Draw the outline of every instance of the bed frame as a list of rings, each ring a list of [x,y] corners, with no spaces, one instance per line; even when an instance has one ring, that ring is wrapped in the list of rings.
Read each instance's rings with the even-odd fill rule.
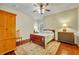
[[[52,31],[54,33],[54,37],[53,40],[55,40],[55,30],[49,29],[44,29],[44,31]]]
[[[43,46],[44,49],[45,47],[45,37],[43,36],[38,35],[30,34],[30,41],[31,41],[39,45]],[[51,41],[55,39],[55,30],[48,29],[44,29],[44,31],[50,31],[54,32],[54,37]],[[49,42],[48,41],[48,43],[49,43]]]

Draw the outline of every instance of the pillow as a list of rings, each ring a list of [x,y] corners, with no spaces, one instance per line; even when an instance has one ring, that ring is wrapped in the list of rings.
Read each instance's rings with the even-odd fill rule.
[[[53,34],[53,32],[51,31],[44,31],[44,33],[49,34]]]

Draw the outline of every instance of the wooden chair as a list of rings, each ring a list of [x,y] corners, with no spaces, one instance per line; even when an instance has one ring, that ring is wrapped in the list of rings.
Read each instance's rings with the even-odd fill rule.
[[[22,37],[20,35],[20,30],[17,30],[16,33],[16,42],[19,42],[21,45]]]

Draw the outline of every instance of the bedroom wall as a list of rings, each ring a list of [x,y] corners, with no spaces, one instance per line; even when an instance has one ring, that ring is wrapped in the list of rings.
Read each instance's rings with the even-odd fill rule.
[[[14,13],[17,15],[16,18],[16,30],[18,30],[19,28],[20,32],[20,37],[21,35],[23,40],[24,40],[29,38],[30,36],[29,37],[30,33],[34,32],[33,31],[33,28],[34,20],[32,16],[29,16],[29,15],[17,10],[15,10],[11,8],[4,6],[0,6],[0,9]]]
[[[75,32],[76,35],[77,27],[77,9],[72,9],[70,10],[69,10],[62,12],[50,15],[44,17],[44,20],[45,28],[51,29],[55,29],[56,33],[55,32],[56,36],[56,41],[58,38],[57,33],[59,32],[57,31],[62,31],[62,26],[64,23],[67,24],[68,28],[67,27],[67,31],[74,32]],[[76,37],[75,36],[75,38],[76,38]]]
[[[78,19],[77,22],[77,42],[79,47],[79,8],[77,8],[77,16],[78,14],[77,19]]]

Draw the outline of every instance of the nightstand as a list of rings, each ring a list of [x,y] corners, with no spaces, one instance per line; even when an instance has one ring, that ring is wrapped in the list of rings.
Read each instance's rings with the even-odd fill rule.
[[[72,44],[74,44],[74,33],[72,32],[58,32],[58,41],[64,42]]]

